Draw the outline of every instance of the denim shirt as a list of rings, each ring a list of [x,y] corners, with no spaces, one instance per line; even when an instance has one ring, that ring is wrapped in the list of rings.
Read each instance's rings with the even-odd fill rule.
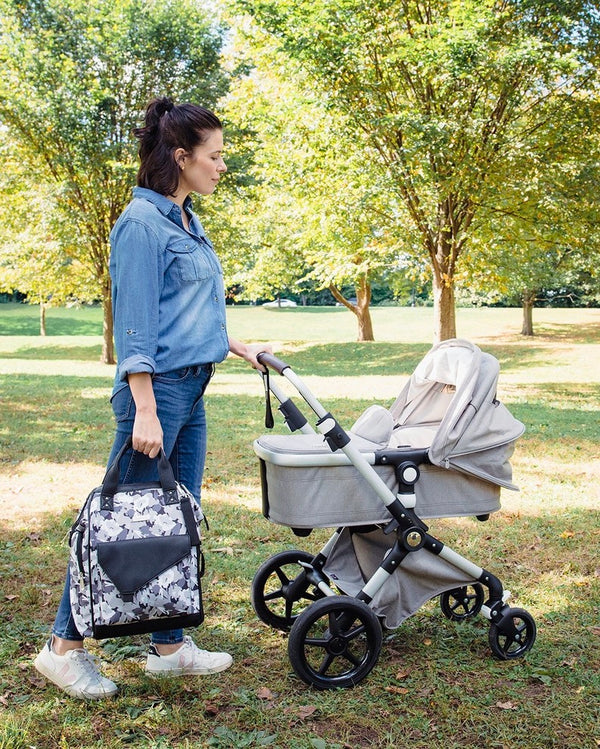
[[[149,189],[136,187],[133,191],[133,199],[116,222],[110,234],[111,251],[109,267],[112,283],[114,334],[118,363],[115,381],[115,391],[123,386],[129,373],[162,373],[200,364],[224,361],[229,349],[225,312],[225,297],[221,265],[197,217],[191,212],[191,201],[187,197],[184,207],[189,218],[189,232],[184,229],[180,207],[171,200]]]

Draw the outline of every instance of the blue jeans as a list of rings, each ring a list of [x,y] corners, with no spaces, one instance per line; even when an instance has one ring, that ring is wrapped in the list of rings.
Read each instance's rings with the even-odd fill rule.
[[[196,499],[200,503],[200,490],[206,454],[206,422],[203,395],[214,370],[214,364],[189,367],[169,373],[158,374],[153,377],[153,387],[157,408],[157,414],[163,430],[163,448],[171,463],[176,479],[187,487]],[[135,405],[129,386],[125,386],[112,395],[112,405],[117,424],[115,438],[108,462],[109,466],[128,437],[132,435],[135,412]],[[134,483],[158,480],[157,461],[130,449],[125,453],[120,465],[120,483]],[[65,586],[52,631],[58,637],[69,640],[83,640],[73,621],[70,603],[70,577],[68,571]],[[151,637],[153,643],[172,644],[183,641],[183,631],[179,629],[153,633]]]

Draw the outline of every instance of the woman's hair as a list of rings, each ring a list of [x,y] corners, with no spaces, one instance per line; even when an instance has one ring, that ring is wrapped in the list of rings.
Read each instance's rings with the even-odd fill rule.
[[[135,129],[134,134],[139,141],[140,166],[137,177],[137,186],[151,189],[163,195],[172,195],[176,193],[179,181],[179,168],[173,156],[176,149],[181,148],[187,153],[191,153],[195,147],[206,141],[210,132],[222,129],[222,124],[214,113],[203,107],[186,103],[177,105],[168,97],[153,99],[147,106],[144,126]]]

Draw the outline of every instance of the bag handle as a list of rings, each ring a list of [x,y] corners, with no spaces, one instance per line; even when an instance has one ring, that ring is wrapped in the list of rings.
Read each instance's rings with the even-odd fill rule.
[[[132,445],[132,438],[129,436],[111,464],[108,468],[104,477],[101,488],[101,510],[113,510],[113,499],[119,484],[119,464],[124,455]],[[158,467],[159,481],[164,493],[166,504],[172,504],[177,503],[179,499],[177,489],[177,483],[175,479],[172,467],[162,447],[157,457],[158,463]]]

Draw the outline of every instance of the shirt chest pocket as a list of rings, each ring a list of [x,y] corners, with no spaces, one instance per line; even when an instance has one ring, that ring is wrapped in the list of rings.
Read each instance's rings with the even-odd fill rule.
[[[167,249],[168,253],[171,258],[171,267],[174,277],[184,283],[191,283],[204,280],[214,275],[216,271],[206,254],[199,247],[197,243],[192,240],[183,239],[173,243]]]

